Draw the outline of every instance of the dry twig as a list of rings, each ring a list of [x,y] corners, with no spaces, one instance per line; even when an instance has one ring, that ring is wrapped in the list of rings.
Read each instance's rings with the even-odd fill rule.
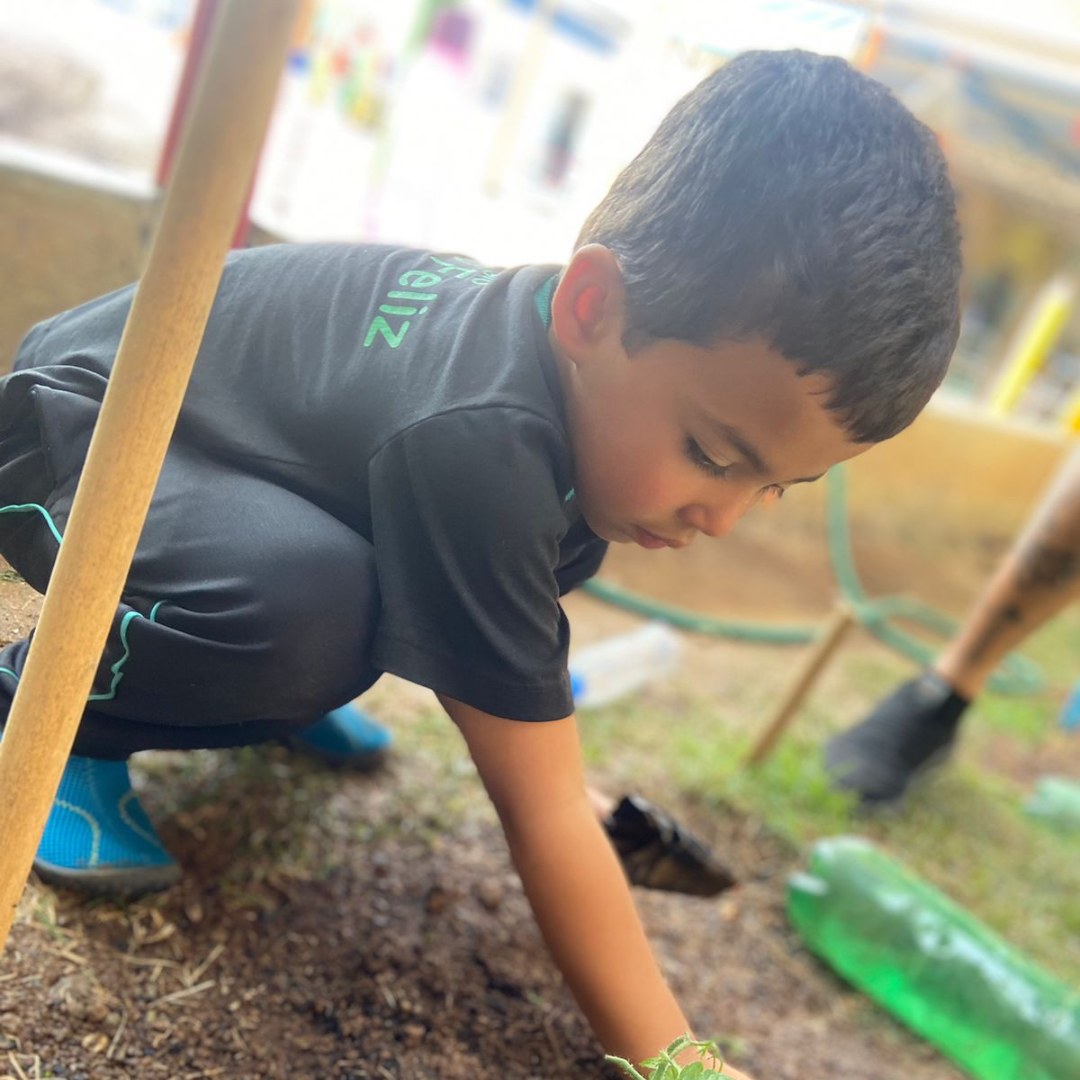
[[[122,1035],[126,1028],[128,1021],[128,1011],[125,1009],[105,1055],[107,1059],[112,1059],[121,1039]]]
[[[185,976],[184,981],[189,985],[194,984],[199,978],[218,958],[225,950],[225,945],[222,943],[218,943],[213,948],[208,955],[189,976]]]
[[[216,980],[207,980],[202,983],[167,994],[154,1000],[147,1007],[147,1011],[163,1004],[175,1002],[202,992],[216,985]]]

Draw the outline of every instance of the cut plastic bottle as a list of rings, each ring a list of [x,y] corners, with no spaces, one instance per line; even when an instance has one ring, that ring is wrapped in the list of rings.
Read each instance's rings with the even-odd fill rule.
[[[670,674],[678,668],[682,645],[677,632],[663,622],[652,622],[638,630],[611,638],[576,652],[570,659],[571,682],[575,703],[579,707],[600,706],[628,695],[647,684]]]
[[[854,836],[821,840],[812,847],[808,872],[795,874],[789,881],[788,917],[808,947],[845,978],[980,1080],[1075,1080],[1080,1077],[1080,994],[1038,967],[974,917],[867,841]]]

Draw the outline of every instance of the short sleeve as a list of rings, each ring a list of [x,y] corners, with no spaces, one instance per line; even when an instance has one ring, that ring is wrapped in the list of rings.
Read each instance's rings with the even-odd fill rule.
[[[369,486],[381,606],[372,659],[377,667],[504,718],[534,721],[561,719],[574,711],[567,670],[569,632],[555,575],[560,539],[568,527],[559,494],[558,461],[566,455],[551,422],[523,410],[493,407],[460,410],[430,418],[397,435],[374,455],[369,466]]]
[[[565,595],[591,578],[599,571],[609,545],[594,534],[583,517],[579,517],[571,527],[560,545],[560,563],[556,573],[560,596]]]

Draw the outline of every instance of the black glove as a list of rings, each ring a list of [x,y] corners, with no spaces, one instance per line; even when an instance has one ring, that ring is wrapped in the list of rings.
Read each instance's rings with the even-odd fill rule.
[[[624,796],[603,824],[622,862],[631,883],[644,887],[699,896],[713,896],[735,885],[737,881],[728,870],[717,861],[705,844],[685,831],[672,817],[658,807],[637,796]]]

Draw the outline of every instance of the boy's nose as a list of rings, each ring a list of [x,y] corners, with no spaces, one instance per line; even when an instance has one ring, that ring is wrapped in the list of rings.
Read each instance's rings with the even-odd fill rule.
[[[753,500],[733,497],[708,503],[697,503],[685,508],[682,515],[685,522],[706,536],[713,538],[721,538],[729,535],[751,504]]]

